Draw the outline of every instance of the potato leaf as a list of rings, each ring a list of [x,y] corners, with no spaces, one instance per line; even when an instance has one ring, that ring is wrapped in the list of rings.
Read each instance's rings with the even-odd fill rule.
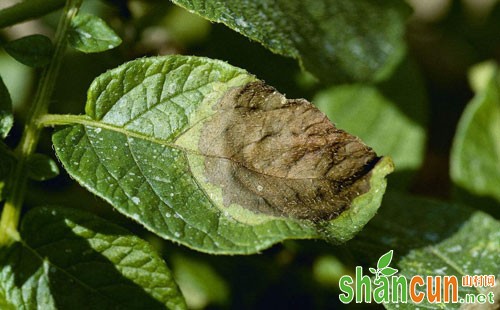
[[[404,54],[404,45],[403,36],[405,29],[405,19],[410,11],[403,1],[393,0],[374,1],[370,0],[347,1],[331,0],[263,0],[259,1],[247,0],[226,1],[214,0],[172,0],[177,4],[212,21],[219,22],[256,41],[275,53],[297,59],[309,71],[325,83],[376,80],[392,70]]]
[[[69,42],[71,46],[80,51],[86,53],[93,53],[102,52],[116,47],[120,45],[122,41],[120,37],[108,26],[104,20],[96,16],[87,14],[78,14],[72,21],[71,28],[69,32]]]
[[[0,78],[0,138],[5,139],[13,125],[13,120],[12,101],[8,90],[1,77]]]
[[[195,259],[186,255],[182,255],[176,254],[171,259],[171,263],[173,272],[181,291],[185,297],[189,309],[204,309],[211,305],[223,305],[227,304],[230,296],[230,289],[225,281],[210,264],[203,260]]]
[[[8,90],[0,76],[0,138],[5,139],[7,136],[14,123],[14,117],[12,113],[12,101]]]
[[[53,51],[53,46],[51,40],[45,36],[36,34],[28,36],[6,43],[4,46],[5,51],[19,62],[31,67],[42,67],[48,64],[51,59]]]
[[[490,74],[484,88],[477,93],[475,98],[469,103],[460,119],[452,150],[450,165],[452,181],[459,187],[477,195],[490,197],[500,201],[500,73],[496,68],[494,74]]]
[[[290,100],[243,70],[231,66],[223,62],[196,57],[168,56],[132,61],[102,75],[93,82],[89,90],[85,116],[62,117],[59,124],[75,124],[53,134],[53,140],[57,154],[67,171],[84,186],[110,203],[118,210],[160,236],[199,250],[212,253],[254,253],[286,238],[325,238],[333,242],[343,242],[353,237],[376,212],[386,187],[385,176],[393,170],[390,158],[380,158],[357,138],[333,126],[320,111],[304,99]]]
[[[93,215],[72,209],[49,207],[41,207],[31,211],[25,216],[22,224],[20,241],[0,250],[0,303],[8,304],[18,309],[184,309],[185,305],[171,274],[163,261],[149,244],[119,227]]]
[[[37,153],[30,156],[28,163],[29,177],[34,180],[41,181],[47,180],[56,177],[59,173],[59,169],[56,162],[53,159],[46,155]]]
[[[457,276],[459,287],[459,302],[468,293],[472,294],[487,293],[492,289],[496,289],[498,295],[498,284],[496,288],[480,287],[472,287],[462,286],[462,276],[469,275],[494,275],[497,279],[500,275],[500,223],[487,214],[477,211],[454,235],[438,244],[415,250],[411,252],[398,263],[400,274],[410,279],[413,275],[428,276]],[[406,304],[385,304],[386,309],[414,309],[418,307],[432,309],[457,309],[461,306],[456,303],[431,304],[424,299],[423,303],[415,304],[410,302]],[[498,307],[498,300],[496,305],[485,304],[481,306],[491,306],[490,310]],[[424,286],[418,290],[425,290]]]
[[[384,195],[383,203],[377,214],[349,244],[362,263],[371,265],[376,263],[380,256],[390,250],[394,250],[394,261],[414,249],[438,243],[448,238],[456,232],[471,215],[474,210],[461,205],[400,193],[396,191],[390,191]]]

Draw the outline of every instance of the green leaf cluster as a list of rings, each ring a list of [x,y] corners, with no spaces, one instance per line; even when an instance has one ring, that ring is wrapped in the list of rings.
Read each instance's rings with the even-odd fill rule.
[[[24,218],[21,228],[19,241],[0,251],[0,260],[3,267],[0,273],[3,304],[9,305],[14,309],[64,309],[76,307],[80,309],[126,308],[137,309],[145,307],[149,309],[183,309],[185,305],[171,274],[164,262],[150,245],[122,228],[88,213],[67,208],[47,207],[39,207],[29,212]]]

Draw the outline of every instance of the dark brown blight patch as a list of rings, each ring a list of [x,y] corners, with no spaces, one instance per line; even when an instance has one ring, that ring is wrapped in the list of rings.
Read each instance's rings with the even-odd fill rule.
[[[379,159],[373,150],[364,144],[356,137],[336,128],[323,113],[305,99],[287,99],[273,88],[261,82],[254,82],[229,91],[216,107],[217,111],[203,126],[199,142],[200,151],[207,156],[205,160],[205,170],[208,181],[222,188],[223,200],[224,205],[237,204],[254,212],[317,221],[333,219],[349,207],[353,199],[369,190],[370,171]]]

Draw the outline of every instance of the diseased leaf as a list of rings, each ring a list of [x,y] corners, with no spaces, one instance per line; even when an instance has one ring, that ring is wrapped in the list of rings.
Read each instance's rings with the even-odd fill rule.
[[[56,162],[51,158],[43,154],[34,154],[30,156],[28,161],[29,177],[33,179],[38,181],[42,181],[50,179],[56,177],[59,173],[59,169]]]
[[[258,1],[246,0],[229,1],[211,0],[172,0],[177,4],[212,21],[223,23],[238,32],[258,42],[275,53],[298,59],[305,68],[326,83],[338,82],[366,81],[379,79],[393,69],[404,53],[404,44],[405,20],[410,10],[403,1],[393,0],[374,1],[370,0],[347,1],[325,0],[262,0]]]
[[[67,171],[84,186],[109,202],[122,213],[134,219],[159,236],[176,241],[198,250],[213,253],[254,253],[286,238],[325,238],[333,242],[344,242],[357,233],[376,212],[385,188],[385,176],[392,171],[392,162],[387,158],[378,158],[373,151],[354,137],[334,127],[313,105],[302,99],[289,100],[244,71],[221,62],[197,57],[170,56],[136,60],[109,71],[96,79],[90,88],[85,117],[73,117],[69,122],[79,123],[54,133],[53,140],[57,154]]]
[[[476,294],[488,292],[492,288],[484,287],[462,287],[462,276],[469,275],[494,275],[497,279],[500,275],[500,223],[485,213],[476,212],[453,236],[436,245],[430,246],[412,251],[399,262],[400,274],[410,279],[413,275],[428,276],[454,276],[458,277],[459,293],[459,303],[466,293]],[[439,303],[431,304],[425,299],[417,307],[432,309],[458,309],[461,304],[453,303]],[[385,304],[386,309],[415,309],[416,305],[409,300],[407,304]],[[498,301],[496,305],[486,304],[493,309],[499,306]],[[425,291],[425,286],[417,288],[419,291]]]
[[[51,59],[53,51],[53,46],[51,40],[45,36],[37,34],[26,36],[21,38],[7,43],[3,46],[6,52],[18,61],[30,67],[42,67],[48,64]]]
[[[359,84],[336,86],[320,92],[314,97],[313,101],[329,118],[337,126],[359,137],[378,153],[388,155],[394,160],[397,180],[391,185],[405,188],[411,182],[411,177],[422,165],[426,140],[426,114],[427,102],[422,81],[420,76],[411,62],[405,61],[390,79],[385,83],[373,86]]]
[[[354,198],[367,191],[370,176],[366,174],[379,160],[375,153],[355,137],[334,127],[319,110],[304,99],[288,100],[274,89],[261,82],[252,82],[242,87],[233,89],[213,108],[216,112],[201,126],[195,126],[178,139],[178,144],[206,157],[204,165],[205,171],[199,178],[207,178],[210,183],[222,189],[222,200],[225,207],[235,204],[250,210],[276,216],[287,216],[315,221],[331,220],[347,209]],[[191,136],[199,135],[198,145],[192,143]]]
[[[117,226],[93,215],[72,209],[47,207],[31,210],[24,218],[20,233],[22,240],[0,251],[0,290],[8,303],[18,309],[181,309],[185,308],[184,301],[177,288],[170,272],[163,261],[149,244]]]
[[[1,77],[0,78],[0,138],[5,139],[13,125],[13,120],[12,101],[8,90]]]
[[[108,26],[104,20],[96,16],[87,14],[80,14],[72,19],[71,29],[68,32],[69,37],[68,38],[70,45],[76,49],[85,53],[93,53],[102,52],[116,47],[120,45],[122,41],[120,37]]]
[[[392,249],[391,251],[389,251],[380,257],[377,263],[377,268],[379,269],[383,269],[387,267],[390,263],[392,259],[393,253]]]
[[[491,77],[482,91],[478,92],[473,100],[469,103],[460,119],[453,145],[450,163],[451,177],[454,183],[460,188],[464,189],[473,194],[477,195],[490,197],[500,201],[500,74],[497,68],[494,74],[490,74]]]

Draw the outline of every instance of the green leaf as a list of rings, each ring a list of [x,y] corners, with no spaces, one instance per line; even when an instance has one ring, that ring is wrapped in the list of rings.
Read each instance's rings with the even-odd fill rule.
[[[117,226],[93,215],[72,209],[49,207],[42,207],[31,210],[24,218],[20,232],[22,240],[0,251],[1,270],[0,275],[0,290],[7,302],[19,309],[162,309],[185,308],[184,301],[177,288],[170,272],[163,261],[149,244]]]
[[[0,78],[0,138],[5,139],[13,125],[13,120],[12,101],[9,92],[1,77]]]
[[[314,280],[321,284],[321,285],[326,286],[329,288],[333,288],[338,287],[338,284],[341,277],[351,272],[350,266],[346,266],[346,264],[342,263],[338,258],[332,255],[323,255],[316,258],[313,265],[313,272]],[[375,274],[376,270],[374,268],[370,268],[370,271]]]
[[[391,250],[389,251],[380,257],[377,263],[377,269],[383,269],[387,267],[390,263],[392,259],[393,254],[393,250]]]
[[[470,69],[468,73],[468,77],[472,90],[477,93],[484,91],[488,86],[490,81],[496,73],[497,69],[496,63],[493,61],[486,61],[475,65]]]
[[[45,36],[36,34],[34,35],[26,36],[16,40],[8,42],[4,46],[5,51],[19,62],[31,67],[42,67],[48,64],[51,59],[53,51],[53,46],[51,40]]]
[[[426,98],[421,78],[412,63],[406,61],[387,83],[375,86],[357,84],[332,87],[319,93],[314,97],[313,101],[329,118],[337,126],[359,137],[379,154],[388,155],[394,160],[396,172],[397,182],[392,182],[393,186],[404,187],[411,182],[411,177],[422,165],[426,140]]]
[[[409,279],[414,275],[427,276],[457,276],[459,286],[459,301],[468,293],[475,294],[488,292],[488,287],[463,287],[461,281],[463,275],[494,275],[497,279],[500,275],[500,262],[499,258],[500,248],[500,223],[485,213],[476,212],[453,236],[438,244],[412,251],[399,262],[400,273]],[[430,304],[425,300],[417,306],[422,308],[437,309],[458,309],[461,305],[449,303]],[[410,302],[406,304],[385,304],[386,309],[415,309],[416,305]],[[422,286],[421,290],[426,289]]]
[[[34,78],[35,69],[24,65],[20,63],[10,56],[2,49],[0,49],[0,73],[4,79],[3,81],[9,92],[13,107],[17,101],[20,103],[30,101],[30,96],[33,96]]]
[[[93,15],[83,14],[78,14],[72,21],[71,27],[68,33],[69,37],[68,38],[70,45],[76,49],[85,53],[94,53],[101,52],[112,49],[120,45],[122,41],[120,37],[107,25],[105,21],[98,17]]]
[[[414,249],[438,243],[454,234],[472,214],[472,210],[463,206],[394,192],[387,192],[384,197],[382,204],[377,214],[355,239],[350,242],[351,247],[355,252],[356,256],[365,259],[364,263],[372,263],[377,261],[380,256],[390,250],[394,250],[395,255],[402,256]]]
[[[451,173],[451,177],[456,186],[476,195],[490,197],[500,201],[500,74],[497,68],[492,75],[483,91],[477,93],[475,97],[467,106],[459,122],[452,149],[450,167]]]
[[[381,270],[381,273],[386,276],[391,276],[398,272],[398,270],[394,268],[390,267],[386,267]]]
[[[386,187],[385,176],[392,171],[392,162],[387,158],[381,158],[377,164],[373,153],[348,134],[342,133],[340,139],[354,139],[348,149],[360,152],[355,155],[375,164],[373,169],[353,184],[352,188],[365,183],[367,187],[354,192],[349,185],[335,197],[331,189],[339,185],[331,184],[325,189],[317,188],[329,199],[305,199],[299,204],[296,199],[308,193],[318,184],[313,177],[299,178],[275,177],[256,168],[248,169],[246,165],[255,165],[260,157],[248,162],[225,153],[229,149],[219,144],[234,148],[239,142],[265,132],[258,129],[259,114],[255,120],[240,119],[231,105],[240,104],[253,106],[244,116],[252,116],[252,112],[265,112],[265,108],[258,108],[259,104],[283,104],[283,110],[270,108],[269,131],[296,122],[295,136],[304,137],[306,124],[302,118],[287,114],[308,107],[309,118],[332,130],[332,126],[320,112],[304,100],[286,100],[281,94],[260,82],[243,70],[230,66],[223,62],[203,58],[180,56],[169,56],[135,60],[99,76],[90,87],[85,116],[62,117],[61,122],[75,124],[54,134],[53,139],[57,155],[70,175],[92,192],[102,197],[122,213],[134,219],[159,236],[205,252],[214,253],[255,253],[287,238],[325,238],[333,242],[343,242],[353,237],[375,214]],[[293,143],[318,140],[275,140],[280,135],[270,134],[271,140],[269,152],[265,156],[290,159],[294,156],[278,156],[283,152],[276,143]],[[351,194],[353,199],[344,212],[338,210],[337,198]],[[294,182],[312,185],[290,196],[292,189],[280,188],[286,184],[297,186]],[[219,117],[232,124],[226,130],[218,128],[219,124],[225,124]],[[332,151],[323,154],[334,156],[339,152]],[[217,165],[232,165],[218,170]],[[320,168],[306,170],[314,174]],[[284,128],[284,137],[291,137]],[[248,131],[238,133],[234,128]],[[241,182],[252,182],[245,187]],[[299,109],[290,109],[294,103]],[[218,129],[227,134],[218,135]]]
[[[29,177],[32,179],[39,181],[44,181],[55,177],[59,175],[59,169],[56,162],[51,158],[46,155],[42,154],[34,154],[30,156],[28,161]]]
[[[172,269],[180,289],[186,299],[189,309],[203,309],[210,305],[223,305],[228,302],[229,294],[229,288],[226,282],[207,262],[191,258],[184,255],[176,255],[172,257]]]
[[[393,0],[372,1],[368,0],[349,1],[303,0],[266,0],[256,1],[248,0],[228,1],[206,0],[172,0],[177,4],[212,21],[222,23],[253,40],[257,41],[274,53],[297,59],[309,71],[326,83],[376,80],[391,71],[404,54],[404,45],[405,21],[410,11],[403,1]]]

